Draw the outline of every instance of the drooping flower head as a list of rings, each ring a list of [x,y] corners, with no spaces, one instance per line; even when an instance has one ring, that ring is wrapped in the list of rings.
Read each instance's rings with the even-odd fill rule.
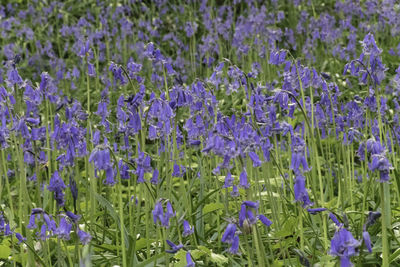
[[[347,229],[343,228],[339,228],[334,235],[331,241],[331,247],[330,254],[339,257],[341,263],[341,267],[349,267],[354,265],[350,262],[350,257],[358,255],[358,247],[360,246],[360,242],[354,238],[352,234]]]

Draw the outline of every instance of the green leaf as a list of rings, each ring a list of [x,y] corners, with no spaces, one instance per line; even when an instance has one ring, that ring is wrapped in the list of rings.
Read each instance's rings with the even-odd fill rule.
[[[226,264],[227,262],[228,264],[228,258],[223,255],[219,254],[218,254],[211,252],[210,258],[212,262],[216,263],[218,266],[222,266]]]
[[[5,245],[0,245],[0,258],[3,259],[7,259],[11,254],[11,248]]]
[[[103,208],[106,208],[110,215],[115,221],[117,224],[120,231],[121,231],[121,224],[120,219],[117,213],[112,205],[109,201],[99,194],[91,190],[91,193],[93,193],[96,199]],[[124,236],[126,247],[127,248],[129,248],[129,240],[128,233],[125,226],[124,229]]]
[[[278,231],[275,234],[276,237],[285,237],[293,234],[294,231],[297,225],[297,219],[293,217],[288,219],[287,219],[284,224],[282,228]]]
[[[174,257],[175,259],[179,260],[178,262],[174,264],[174,267],[183,267],[187,264],[186,261],[186,251],[182,250],[181,250],[177,252]]]
[[[157,241],[153,239],[140,238],[140,239],[136,241],[136,243],[135,250],[137,251],[142,249],[146,247],[147,246],[147,242],[151,242],[150,243]]]
[[[395,261],[400,259],[400,248],[398,248],[389,258],[389,262],[391,263]]]
[[[208,203],[210,204],[206,204],[203,209],[203,215],[217,210],[225,208],[223,207],[225,206],[221,203]]]

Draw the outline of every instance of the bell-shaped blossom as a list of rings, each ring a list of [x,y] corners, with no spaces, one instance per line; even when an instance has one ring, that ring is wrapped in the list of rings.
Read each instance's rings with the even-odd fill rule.
[[[358,247],[360,246],[360,242],[354,238],[352,234],[348,230],[344,228],[340,228],[334,235],[331,241],[331,245],[330,254],[339,257],[341,263],[341,267],[349,267],[354,265],[350,262],[350,257],[358,255]]]

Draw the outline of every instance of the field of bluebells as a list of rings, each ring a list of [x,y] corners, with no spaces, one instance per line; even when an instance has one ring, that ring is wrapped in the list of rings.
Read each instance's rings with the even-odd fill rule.
[[[317,0],[151,1],[83,1],[11,0],[0,6],[1,60],[0,77],[0,266],[333,266],[400,266],[400,4],[394,0]]]

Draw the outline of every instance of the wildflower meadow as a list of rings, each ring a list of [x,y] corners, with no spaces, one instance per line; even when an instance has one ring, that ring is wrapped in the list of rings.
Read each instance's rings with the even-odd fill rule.
[[[396,0],[188,0],[181,1],[109,0],[9,0],[0,2],[0,260],[0,266],[132,266],[136,267],[165,266],[307,266],[333,267],[368,266],[400,266],[400,5]]]

